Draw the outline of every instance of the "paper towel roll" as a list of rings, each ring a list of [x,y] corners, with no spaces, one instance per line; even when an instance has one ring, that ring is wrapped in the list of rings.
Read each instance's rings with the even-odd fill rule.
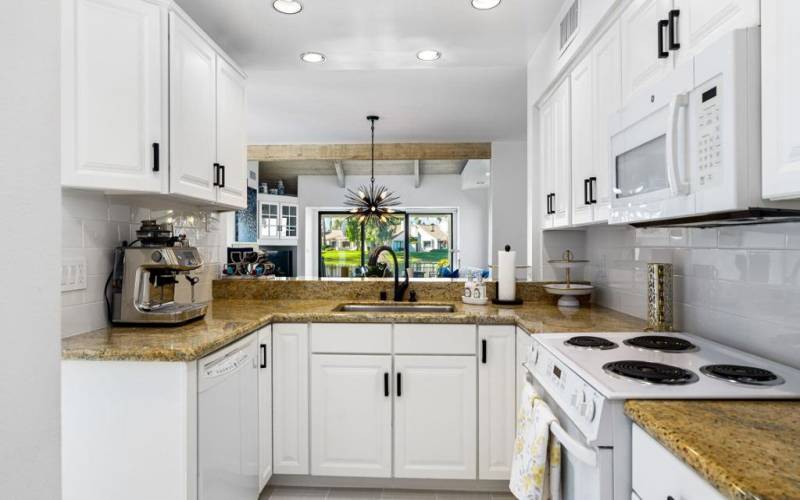
[[[497,268],[498,296],[498,300],[503,301],[515,301],[515,290],[516,286],[515,275],[516,265],[515,267],[516,251],[510,251],[510,247],[506,245],[506,251],[498,251]]]

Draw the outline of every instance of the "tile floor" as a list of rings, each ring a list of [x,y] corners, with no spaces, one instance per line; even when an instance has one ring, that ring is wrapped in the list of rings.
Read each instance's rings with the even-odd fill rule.
[[[513,500],[513,496],[508,493],[482,493],[460,492],[404,490],[387,489],[383,490],[377,489],[313,488],[278,487],[268,486],[260,496],[260,500],[322,500],[326,499],[359,500],[487,500]]]

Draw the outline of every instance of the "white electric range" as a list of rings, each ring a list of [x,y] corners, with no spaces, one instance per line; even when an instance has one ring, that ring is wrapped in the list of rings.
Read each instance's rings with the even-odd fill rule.
[[[568,334],[540,334],[531,337],[531,346],[524,365],[530,374],[529,380],[551,408],[558,421],[550,429],[562,444],[563,498],[567,500],[631,499],[631,423],[624,413],[624,401],[631,399],[800,399],[800,371],[696,336],[681,333],[659,334],[638,332],[634,333]]]

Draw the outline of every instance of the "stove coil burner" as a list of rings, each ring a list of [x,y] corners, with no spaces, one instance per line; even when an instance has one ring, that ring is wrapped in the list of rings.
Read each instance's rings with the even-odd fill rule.
[[[607,350],[617,348],[618,344],[604,338],[593,336],[577,336],[569,339],[564,342],[567,345],[587,349]]]
[[[634,347],[647,350],[651,350],[665,352],[692,352],[698,350],[697,346],[688,341],[678,337],[667,336],[663,335],[652,335],[636,337],[624,340],[624,344]]]
[[[682,368],[658,363],[642,361],[627,360],[606,363],[603,367],[604,371],[613,375],[636,380],[646,384],[665,385],[679,385],[692,383],[698,380],[697,375],[690,371]]]
[[[784,383],[783,379],[774,373],[768,370],[755,367],[737,365],[720,364],[716,365],[707,365],[700,368],[701,372],[710,377],[738,384],[760,386],[772,386]]]

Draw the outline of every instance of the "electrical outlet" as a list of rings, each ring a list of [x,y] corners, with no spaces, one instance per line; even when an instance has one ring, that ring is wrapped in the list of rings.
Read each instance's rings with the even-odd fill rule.
[[[87,288],[87,262],[85,257],[66,259],[62,260],[61,279],[61,292],[65,291],[82,290]]]

